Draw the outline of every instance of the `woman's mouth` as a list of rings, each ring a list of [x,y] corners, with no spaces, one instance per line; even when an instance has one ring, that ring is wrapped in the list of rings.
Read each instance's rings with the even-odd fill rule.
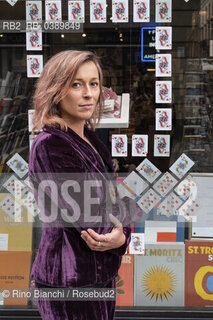
[[[82,104],[84,105],[79,105],[80,108],[89,109],[91,109],[93,106],[93,104]]]

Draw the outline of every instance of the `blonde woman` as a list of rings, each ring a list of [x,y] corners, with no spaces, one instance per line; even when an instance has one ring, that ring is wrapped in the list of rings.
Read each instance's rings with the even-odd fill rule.
[[[94,132],[95,126],[99,121],[103,111],[102,84],[102,71],[97,56],[91,52],[68,50],[55,55],[47,62],[37,83],[34,98],[35,115],[34,120],[34,130],[42,130],[32,145],[29,162],[29,174],[34,185],[34,192],[37,198],[36,184],[33,177],[37,174],[64,174],[75,173],[78,177],[85,173],[95,173],[103,177],[103,173],[114,173],[113,164],[108,149],[97,137]],[[129,226],[124,227],[111,215],[112,224],[98,228],[89,228],[81,224],[73,224],[73,227],[44,227],[42,234],[38,253],[33,264],[31,273],[32,285],[36,287],[89,288],[115,288],[115,280],[121,260],[121,255],[125,254],[130,238],[130,230]],[[66,319],[87,320],[114,320],[115,300],[109,301],[102,299],[98,301],[62,301],[38,300],[37,304],[42,318],[46,320]],[[98,214],[107,215],[107,208],[101,208]],[[113,214],[120,210],[113,200]],[[103,199],[102,189],[99,187],[99,198]],[[127,210],[124,205],[123,211]],[[85,202],[82,198],[80,202]],[[44,212],[48,211],[47,207]],[[59,201],[63,198],[59,197]]]

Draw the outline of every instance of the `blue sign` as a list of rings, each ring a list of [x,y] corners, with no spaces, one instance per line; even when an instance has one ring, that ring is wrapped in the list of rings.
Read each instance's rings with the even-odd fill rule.
[[[156,28],[154,27],[142,27],[141,30],[141,61],[144,62],[155,62],[156,49],[155,48],[155,38]]]

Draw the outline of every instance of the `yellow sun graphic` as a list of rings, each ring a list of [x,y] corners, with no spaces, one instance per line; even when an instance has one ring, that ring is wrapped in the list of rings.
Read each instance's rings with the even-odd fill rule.
[[[167,300],[174,295],[176,291],[176,287],[177,283],[175,275],[173,271],[167,267],[163,265],[157,265],[152,267],[151,267],[144,273],[142,281],[142,289],[147,297],[156,301],[162,301]]]

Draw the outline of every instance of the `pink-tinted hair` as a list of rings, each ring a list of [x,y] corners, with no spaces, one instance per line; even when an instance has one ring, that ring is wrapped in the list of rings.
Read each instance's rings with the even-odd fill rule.
[[[42,129],[44,125],[53,126],[59,126],[63,131],[68,129],[67,125],[60,115],[59,103],[67,94],[70,87],[79,68],[83,63],[91,61],[95,63],[99,73],[100,94],[96,109],[91,118],[86,122],[86,126],[94,131],[96,125],[99,123],[103,110],[103,98],[102,91],[103,75],[99,60],[99,58],[93,53],[89,51],[83,51],[67,50],[59,53],[50,58],[44,67],[40,77],[37,81],[33,102],[35,113],[33,124],[34,126],[33,131]]]

